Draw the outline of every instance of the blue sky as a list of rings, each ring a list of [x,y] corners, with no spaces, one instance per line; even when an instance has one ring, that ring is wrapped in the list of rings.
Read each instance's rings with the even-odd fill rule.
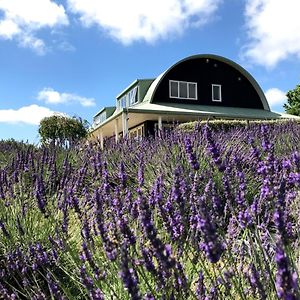
[[[298,16],[300,9],[299,0],[173,0],[0,0],[0,139],[12,138],[37,143],[39,139],[38,134],[38,124],[41,119],[56,112],[79,116],[92,122],[92,117],[101,107],[114,105],[116,95],[137,78],[154,78],[170,66],[186,56],[203,53],[213,53],[232,59],[247,69],[259,83],[266,94],[272,110],[282,111],[286,92],[300,83],[300,22]]]

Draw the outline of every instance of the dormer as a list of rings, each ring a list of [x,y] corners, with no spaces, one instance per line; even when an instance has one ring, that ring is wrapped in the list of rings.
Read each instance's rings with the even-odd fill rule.
[[[131,107],[143,101],[145,95],[148,89],[154,80],[155,79],[138,79],[133,82],[117,96],[116,103],[116,111],[120,111],[122,108]]]
[[[112,116],[116,109],[115,107],[103,107],[93,118],[93,127],[95,128],[102,123],[108,118],[111,116]]]

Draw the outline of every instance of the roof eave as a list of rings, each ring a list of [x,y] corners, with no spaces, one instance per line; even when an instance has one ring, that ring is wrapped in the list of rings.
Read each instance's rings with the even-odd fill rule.
[[[105,121],[98,125],[89,132],[92,133],[102,127],[108,123],[121,115],[122,115],[122,113],[127,109],[122,108],[124,109],[122,109],[116,113],[115,113],[105,120]]]
[[[190,112],[186,112],[176,111],[172,112],[165,110],[155,110],[147,109],[135,110],[129,109],[128,112],[131,113],[139,113],[163,115],[184,115],[204,117],[208,117],[238,119],[251,119],[255,120],[260,119],[277,119],[281,117],[271,116],[264,116],[258,117],[254,115],[239,114],[230,114],[214,112],[207,112],[203,111],[199,112],[200,111]]]
[[[93,118],[94,118],[100,114],[107,109],[112,108],[116,108],[116,106],[107,106],[109,107],[104,107],[93,116]]]

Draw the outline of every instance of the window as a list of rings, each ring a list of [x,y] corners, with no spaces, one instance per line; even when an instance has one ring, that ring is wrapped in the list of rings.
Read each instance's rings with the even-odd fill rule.
[[[137,91],[138,87],[133,88],[131,91],[129,91],[127,95],[128,99],[129,106],[130,106],[136,103],[138,99],[137,95]]]
[[[169,92],[170,98],[186,99],[197,100],[197,83],[190,82],[178,81],[170,80],[169,83]]]
[[[179,97],[178,90],[178,84],[180,84],[176,81],[170,81],[170,97],[173,98],[177,98]]]
[[[137,86],[135,87],[127,93],[121,98],[117,100],[117,108],[120,109],[128,107],[133,105],[138,102],[138,88]]]
[[[221,87],[221,85],[216,84],[212,84],[212,101],[219,102],[223,101],[222,100]]]
[[[99,116],[98,114],[94,119],[94,125],[97,125],[103,123],[106,119],[106,111],[102,112]]]
[[[195,83],[189,83],[188,88],[189,98],[193,99],[197,99],[197,84]]]
[[[145,133],[144,132],[144,125],[139,125],[141,126],[135,127],[136,128],[130,130],[129,133],[129,137],[131,138],[138,139],[142,139]]]

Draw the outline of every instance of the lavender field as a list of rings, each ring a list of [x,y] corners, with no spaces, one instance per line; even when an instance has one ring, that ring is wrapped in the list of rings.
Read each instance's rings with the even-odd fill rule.
[[[103,151],[96,145],[83,146],[75,150],[36,148],[28,145],[0,142],[0,299],[166,299],[300,299],[299,286],[300,262],[300,124],[288,123],[263,125],[251,124],[247,127],[238,127],[234,129],[217,130],[209,125],[196,124],[194,129],[189,131],[177,130],[139,141],[126,140],[118,144],[108,144]]]

